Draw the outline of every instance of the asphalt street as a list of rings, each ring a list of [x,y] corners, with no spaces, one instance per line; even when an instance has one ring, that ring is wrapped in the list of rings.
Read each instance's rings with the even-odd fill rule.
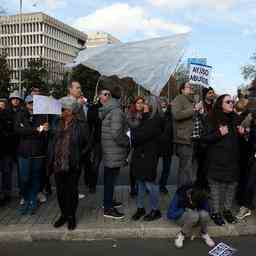
[[[20,243],[0,244],[0,256],[45,256],[57,255],[66,256],[83,256],[87,255],[92,256],[129,256],[133,255],[146,256],[171,256],[169,255],[178,256],[207,256],[209,251],[208,247],[199,239],[192,241],[185,241],[185,246],[181,249],[176,249],[173,244],[172,240],[168,239],[158,240],[155,239],[151,240],[120,240],[116,241],[112,240],[84,242],[54,242],[56,241],[46,242]],[[236,256],[254,256],[256,252],[256,237],[252,236],[251,237],[219,238],[215,242],[223,242],[237,250]]]

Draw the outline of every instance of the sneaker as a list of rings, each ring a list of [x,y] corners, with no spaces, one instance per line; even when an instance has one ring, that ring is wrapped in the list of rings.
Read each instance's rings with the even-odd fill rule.
[[[201,236],[204,241],[205,241],[206,245],[208,245],[210,247],[214,247],[215,246],[215,242],[213,240],[209,235],[210,234],[202,234]]]
[[[45,195],[41,192],[39,192],[37,196],[38,201],[41,205],[42,204],[47,202],[47,199]]]
[[[213,213],[211,216],[212,219],[216,225],[221,226],[225,225],[224,219],[223,218],[221,214],[219,213]]]
[[[152,210],[152,211],[142,219],[145,221],[152,221],[160,219],[162,216],[160,210]]]
[[[24,198],[21,198],[20,203],[21,206],[25,204],[25,202]]]
[[[236,216],[237,219],[240,220],[241,220],[251,215],[252,214],[251,210],[245,207],[241,207],[238,214]]]
[[[169,193],[168,189],[164,186],[162,187],[160,187],[160,192],[166,195]]]
[[[174,243],[177,249],[178,248],[182,248],[183,247],[183,243],[185,239],[185,236],[181,233],[183,232],[179,232],[177,235],[176,239],[175,239]]]
[[[122,219],[126,216],[124,214],[119,212],[116,208],[110,208],[112,209],[108,209],[104,210],[104,217],[114,219]]]
[[[18,208],[18,212],[22,215],[24,215],[28,214],[29,208],[29,204],[24,201],[23,205],[20,205],[19,210]]]
[[[81,200],[85,198],[86,197],[85,194],[79,194],[79,200]]]
[[[60,216],[58,219],[53,225],[55,228],[59,228],[63,226],[67,221],[65,217],[64,216]]]
[[[132,220],[137,221],[138,220],[146,214],[146,212],[144,208],[138,208],[136,212],[132,217]]]
[[[223,212],[223,216],[225,219],[229,224],[233,224],[237,223],[237,219],[235,218],[230,210],[227,210]]]
[[[112,206],[113,204],[113,208],[118,208],[123,207],[123,204],[121,202],[113,201]],[[104,205],[102,207],[104,210]]]

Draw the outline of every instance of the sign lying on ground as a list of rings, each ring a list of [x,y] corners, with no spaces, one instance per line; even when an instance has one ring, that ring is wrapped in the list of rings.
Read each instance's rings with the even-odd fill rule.
[[[38,114],[57,115],[61,115],[61,102],[51,97],[44,96],[38,95],[34,95],[33,98],[33,114]]]
[[[208,255],[211,256],[229,256],[236,255],[234,254],[238,251],[236,249],[232,248],[224,243],[220,243],[212,249],[209,253]]]
[[[191,63],[190,65],[189,80],[191,84],[195,84],[203,86],[208,87],[210,86],[210,82],[212,73],[212,68],[211,66],[199,64]]]

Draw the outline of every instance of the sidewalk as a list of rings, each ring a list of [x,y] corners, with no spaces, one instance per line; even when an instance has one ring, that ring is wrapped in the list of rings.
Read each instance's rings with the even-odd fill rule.
[[[129,190],[128,186],[118,186],[116,192],[116,199],[124,203],[123,211],[127,217],[122,220],[114,220],[103,218],[102,201],[103,187],[99,185],[97,195],[87,195],[87,197],[79,202],[79,208],[77,214],[78,226],[76,230],[71,232],[65,227],[58,229],[53,229],[52,224],[58,217],[59,212],[55,194],[51,196],[48,202],[40,207],[36,215],[32,216],[21,216],[18,212],[18,200],[11,203],[8,207],[0,208],[0,241],[27,241],[50,240],[89,240],[139,238],[163,238],[174,237],[180,228],[165,218],[166,212],[171,196],[175,190],[174,186],[169,186],[170,195],[161,195],[161,206],[163,217],[158,221],[147,223],[142,221],[134,222],[129,219],[136,210],[135,201],[129,197]],[[251,217],[235,225],[227,225],[223,227],[218,227],[213,224],[210,227],[210,234],[213,236],[235,236],[256,234],[256,216]]]

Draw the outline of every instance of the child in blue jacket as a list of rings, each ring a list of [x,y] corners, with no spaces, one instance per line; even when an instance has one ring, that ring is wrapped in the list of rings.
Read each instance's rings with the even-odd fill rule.
[[[209,235],[208,232],[208,224],[210,220],[208,202],[208,193],[200,188],[194,185],[183,186],[178,189],[173,198],[168,209],[167,216],[168,220],[173,220],[181,227],[181,231],[177,235],[175,239],[175,246],[178,248],[182,248],[186,236],[190,234],[193,227],[199,225],[200,225],[201,229],[201,237],[209,247],[214,247],[215,243]]]

